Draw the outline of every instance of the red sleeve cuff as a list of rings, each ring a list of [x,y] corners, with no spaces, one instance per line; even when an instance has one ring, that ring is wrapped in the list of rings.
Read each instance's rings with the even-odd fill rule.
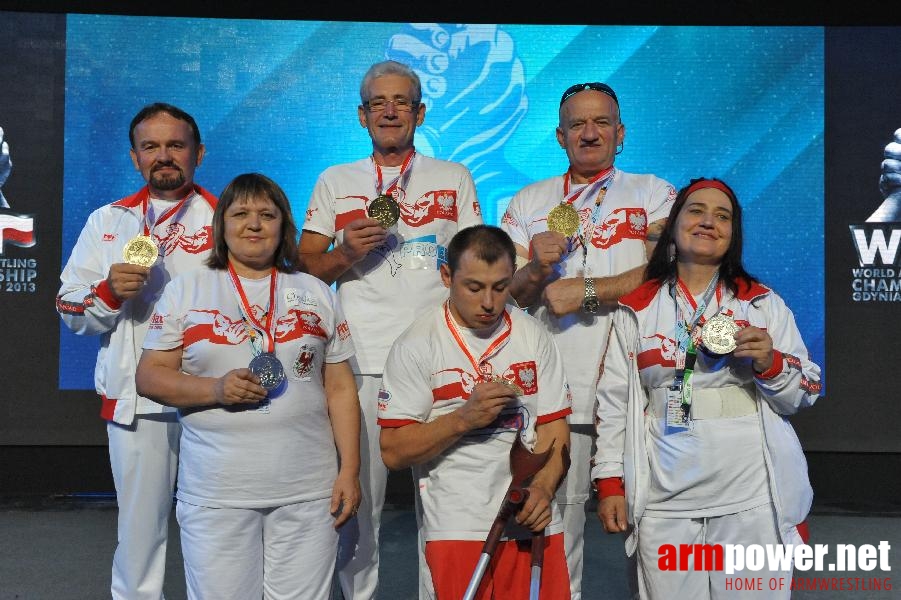
[[[623,479],[620,477],[611,477],[597,480],[597,498],[600,500],[612,496],[625,496],[625,492]]]
[[[388,419],[378,418],[377,423],[380,427],[385,428],[397,428],[416,423],[420,423],[421,422],[411,419]]]
[[[563,418],[572,413],[572,409],[568,407],[559,411],[542,415],[537,418],[536,424],[541,425]]]
[[[779,351],[774,349],[773,354],[773,361],[771,367],[764,372],[755,374],[756,377],[760,379],[772,379],[782,372],[783,368],[783,354]]]
[[[101,299],[111,310],[118,310],[122,304],[115,296],[112,292],[107,280],[103,279],[93,290],[95,295]]]

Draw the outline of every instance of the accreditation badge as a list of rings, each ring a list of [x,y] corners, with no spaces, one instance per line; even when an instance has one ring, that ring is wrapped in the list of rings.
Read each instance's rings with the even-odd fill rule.
[[[690,427],[689,407],[683,403],[683,394],[681,386],[674,385],[667,388],[666,401],[666,424],[667,428],[686,429]]]

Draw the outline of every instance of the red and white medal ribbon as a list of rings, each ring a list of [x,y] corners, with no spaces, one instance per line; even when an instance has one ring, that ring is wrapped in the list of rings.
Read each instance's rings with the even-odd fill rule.
[[[480,382],[489,381],[492,375],[492,368],[487,359],[497,353],[508,340],[512,330],[512,323],[509,313],[505,310],[503,316],[504,322],[503,329],[477,360],[464,339],[449,309],[449,301],[445,301],[444,313],[447,326],[458,345],[473,366],[474,371]]]
[[[404,160],[400,168],[400,173],[390,182],[385,189],[384,185],[382,171],[382,167],[375,161],[374,156],[371,158],[374,169],[376,196],[388,195],[397,200],[397,190],[398,186],[406,189],[410,177],[412,173],[413,164],[416,153],[415,147]]]
[[[270,284],[269,299],[265,316],[265,323],[261,323],[255,316],[245,293],[239,277],[235,271],[231,263],[228,264],[228,272],[239,302],[251,342],[253,347],[254,331],[258,331],[262,337],[261,352],[274,353],[275,349],[275,321],[273,317],[275,310],[275,295],[277,286],[278,270],[272,266],[270,277]]]
[[[141,202],[143,217],[143,235],[150,236],[151,232],[171,218],[180,211],[186,202],[197,192],[192,188],[185,197],[163,212],[158,218],[154,220],[153,224],[149,225],[147,220],[148,214],[150,208],[149,203],[149,192],[141,198]]]
[[[583,248],[582,272],[585,277],[591,276],[587,263],[587,247],[593,237],[600,218],[601,206],[608,189],[615,177],[615,168],[612,166],[600,172],[591,178],[586,185],[577,190],[570,193],[571,179],[571,171],[567,171],[564,175],[564,202],[573,205],[584,193],[587,198],[595,197],[594,205],[588,223],[583,224],[580,217],[579,231],[577,236]]]

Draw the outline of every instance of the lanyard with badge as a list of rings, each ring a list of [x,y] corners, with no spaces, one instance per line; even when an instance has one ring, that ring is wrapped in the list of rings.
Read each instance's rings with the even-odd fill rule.
[[[406,189],[411,176],[416,153],[414,148],[402,163],[399,174],[385,187],[381,166],[376,162],[373,155],[371,160],[374,172],[376,198],[372,200],[367,208],[368,216],[378,221],[383,228],[388,229],[398,221],[400,214],[400,210],[397,198],[399,194],[399,188]]]
[[[585,223],[580,223],[579,233],[578,237],[582,247],[582,276],[588,278],[592,276],[590,268],[587,261],[588,253],[588,245],[593,238],[597,227],[600,222],[601,210],[602,204],[606,196],[608,189],[613,182],[616,173],[614,168],[610,167],[608,176],[605,171],[599,181],[601,184],[600,188],[597,192],[589,221]]]
[[[675,284],[670,284],[670,293],[675,305],[675,328],[676,332],[675,371],[673,383],[667,390],[666,421],[668,427],[686,428],[690,426],[690,410],[693,388],[692,378],[697,355],[697,348],[695,331],[703,321],[706,310],[715,294],[719,304],[721,293],[719,284],[719,274],[715,273],[703,294],[699,303],[695,303],[694,297],[682,281],[678,278]],[[683,303],[687,309],[683,314]],[[685,318],[686,313],[691,316]]]

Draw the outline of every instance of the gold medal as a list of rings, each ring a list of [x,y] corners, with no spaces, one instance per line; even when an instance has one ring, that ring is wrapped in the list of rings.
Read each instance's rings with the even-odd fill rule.
[[[378,221],[383,228],[388,229],[398,221],[400,214],[399,204],[390,196],[385,194],[381,194],[374,199],[369,205],[367,212],[370,217]]]
[[[578,231],[580,223],[579,215],[576,209],[570,204],[566,202],[561,202],[549,212],[547,219],[548,229],[551,231],[558,232],[568,237],[572,236]]]
[[[494,382],[499,383],[507,387],[514,392],[515,396],[520,396],[524,393],[522,389],[515,383],[503,377],[499,376],[493,376],[490,381]]]
[[[139,235],[130,240],[125,246],[123,250],[124,262],[149,268],[156,262],[159,252],[157,247],[153,240],[150,236]]]

